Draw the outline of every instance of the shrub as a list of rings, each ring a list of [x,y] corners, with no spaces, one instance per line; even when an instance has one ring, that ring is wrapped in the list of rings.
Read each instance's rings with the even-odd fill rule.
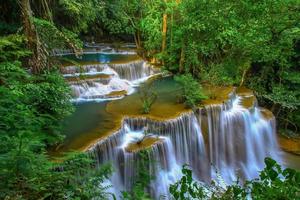
[[[248,198],[255,199],[299,199],[300,195],[300,173],[293,169],[287,168],[283,170],[280,165],[270,158],[265,158],[265,163],[266,167],[261,171],[258,179],[247,181],[244,185],[240,185],[238,181],[232,185],[228,186],[225,190],[223,188],[216,186],[216,187],[209,185],[208,187],[192,179],[192,170],[187,167],[188,166],[183,166],[182,172],[183,174],[182,178],[177,182],[171,185],[170,186],[169,190],[171,194],[175,200],[192,199],[190,198],[197,199],[250,199]]]
[[[147,114],[149,113],[152,106],[156,100],[157,98],[157,94],[154,90],[153,86],[153,82],[147,82],[142,85],[141,86],[139,91],[141,102],[142,100],[142,112],[143,114]]]
[[[201,85],[193,78],[191,74],[187,74],[185,75],[175,76],[175,81],[176,81],[181,84],[183,90],[182,99],[184,102],[186,106],[193,108],[198,104],[201,103],[202,100],[207,99],[207,96],[204,95]]]
[[[46,147],[50,144],[57,143],[61,137],[59,126],[62,119],[72,111],[72,105],[70,101],[69,88],[60,74],[55,71],[45,71],[40,74],[30,74],[22,65],[21,60],[26,58],[30,54],[23,46],[23,36],[12,35],[0,38],[0,123],[0,199],[94,199],[94,197],[100,199],[109,199],[112,195],[106,192],[107,186],[103,183],[111,173],[111,168],[108,166],[98,169],[93,168],[96,164],[87,154],[73,155],[67,159],[62,163],[55,163],[49,160],[46,151]]]

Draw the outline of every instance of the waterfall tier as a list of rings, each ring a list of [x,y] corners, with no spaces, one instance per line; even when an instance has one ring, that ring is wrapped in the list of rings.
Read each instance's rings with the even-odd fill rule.
[[[155,70],[144,61],[142,60],[138,60],[133,62],[118,64],[97,64],[77,66],[66,66],[61,69],[63,75],[70,83],[74,98],[75,101],[82,101],[109,100],[122,98],[126,95],[130,94],[134,91],[134,87],[138,85],[140,82],[144,81],[156,73]]]
[[[216,170],[222,177],[226,183],[230,183],[239,177],[243,180],[257,177],[259,172],[264,167],[264,158],[268,156],[279,161],[277,142],[275,136],[275,118],[269,112],[266,118],[266,111],[258,107],[254,96],[248,93],[239,92],[237,95],[233,94],[230,96],[229,100],[220,104],[210,104],[196,110],[183,113],[178,117],[174,119],[163,121],[157,121],[142,117],[138,118],[127,118],[123,119],[122,126],[119,131],[100,141],[94,145],[89,150],[99,163],[112,162],[115,169],[115,172],[111,180],[112,184],[119,190],[126,190],[131,188],[134,181],[136,170],[134,164],[138,159],[138,152],[140,149],[147,148],[151,159],[155,161],[153,166],[149,166],[149,172],[156,177],[153,181],[149,190],[154,198],[159,199],[159,195],[168,195],[168,186],[180,178],[180,170],[182,165],[187,164],[192,168],[196,179],[207,183],[216,178]]]

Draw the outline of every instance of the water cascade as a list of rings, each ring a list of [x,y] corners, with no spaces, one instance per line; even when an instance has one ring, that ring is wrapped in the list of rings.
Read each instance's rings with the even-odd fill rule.
[[[203,182],[209,183],[212,179],[216,179],[216,172],[221,175],[226,183],[230,183],[239,177],[243,180],[258,177],[258,171],[262,169],[264,165],[264,158],[268,156],[278,161],[279,160],[277,143],[275,137],[275,118],[271,114],[257,106],[256,103],[249,107],[242,105],[247,97],[235,94],[231,94],[230,100],[219,104],[211,104],[183,114],[174,119],[163,121],[151,120],[143,117],[139,118],[127,118],[123,119],[122,127],[116,132],[105,139],[100,141],[91,147],[90,151],[99,164],[112,161],[115,171],[111,180],[116,192],[117,191],[127,190],[131,188],[134,181],[135,174],[137,170],[135,164],[138,159],[138,152],[142,149],[147,148],[150,160],[154,160],[153,164],[149,164],[149,172],[156,177],[151,184],[149,191],[155,199],[159,199],[160,195],[164,195],[168,196],[168,190],[169,184],[174,182],[180,178],[180,172],[182,165],[187,164],[192,168],[196,179]]]
[[[75,101],[90,101],[111,99],[118,99],[130,94],[134,91],[134,87],[139,83],[147,79],[151,76],[155,74],[155,72],[152,67],[142,60],[132,61],[132,62],[116,64],[109,63],[103,64],[94,64],[78,66],[67,66],[62,68],[61,70],[65,77],[71,85],[71,87]]]
[[[147,63],[142,61],[139,61],[135,62],[131,62],[128,67],[128,64],[111,64],[110,67],[117,72],[120,77],[120,78],[125,79],[131,81],[135,81],[148,77],[152,74],[153,70],[149,67]]]

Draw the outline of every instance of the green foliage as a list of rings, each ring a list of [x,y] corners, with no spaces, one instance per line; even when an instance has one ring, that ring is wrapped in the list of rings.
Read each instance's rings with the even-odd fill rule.
[[[154,82],[147,82],[140,86],[139,92],[140,98],[142,102],[142,113],[144,114],[148,114],[150,111],[152,106],[155,102],[157,98],[157,94],[156,93],[154,90],[153,85]]]
[[[41,39],[48,50],[57,49],[61,49],[72,48],[81,49],[83,45],[81,40],[78,39],[78,35],[67,29],[63,27],[60,31],[54,23],[43,19],[35,18],[34,19],[34,23]]]
[[[143,34],[144,38],[144,48],[150,51],[157,52],[159,52],[161,48],[162,35],[161,31],[162,23],[162,16],[165,10],[165,6],[164,3],[165,1],[160,0],[156,0],[144,4],[144,8],[145,12],[144,11],[144,16],[140,21],[140,28]]]
[[[0,48],[3,52],[0,64],[1,68],[0,69],[2,88],[3,94],[5,90],[7,95],[11,95],[11,98],[6,98],[2,100],[8,105],[2,108],[12,115],[12,116],[8,115],[6,119],[10,120],[10,123],[6,124],[7,127],[3,130],[8,132],[22,130],[24,127],[19,127],[15,122],[20,122],[23,126],[21,119],[18,120],[11,116],[19,118],[24,117],[27,115],[18,116],[19,109],[14,105],[14,101],[18,101],[17,105],[29,111],[28,115],[33,116],[38,122],[40,130],[47,135],[42,136],[50,143],[53,143],[56,139],[60,137],[59,131],[60,121],[66,116],[70,114],[72,110],[72,106],[70,102],[71,97],[69,88],[60,74],[55,71],[46,71],[40,75],[29,75],[21,66],[21,62],[17,60],[29,54],[26,50],[22,49],[22,37],[18,36],[10,36],[0,39]],[[26,120],[32,120],[31,116]]]
[[[299,25],[300,5],[298,0],[258,1],[247,0],[241,1],[232,0],[224,1],[189,0],[182,1],[172,0],[154,0],[150,1],[128,0],[55,0],[31,1],[35,27],[41,40],[48,51],[54,48],[70,48],[77,49],[83,46],[78,38],[89,31],[94,31],[90,34],[106,31],[112,34],[131,34],[140,48],[144,47],[148,57],[157,57],[169,71],[188,74],[174,78],[183,86],[183,99],[188,107],[194,107],[205,98],[200,85],[194,78],[219,85],[245,85],[253,89],[263,105],[272,109],[279,122],[280,132],[300,133],[300,95],[299,46],[300,30]],[[87,157],[81,155],[70,158],[64,163],[54,164],[47,159],[45,148],[49,145],[58,143],[61,138],[59,122],[72,111],[69,89],[54,66],[38,75],[31,75],[21,64],[32,53],[25,49],[25,37],[18,35],[10,35],[0,38],[0,165],[0,198],[33,199],[91,199],[106,189],[100,186],[109,170],[98,175],[94,174],[93,165]],[[289,169],[282,170],[275,162],[266,159],[267,168],[261,173],[260,179],[251,181],[244,186],[232,185],[218,199],[244,199],[246,194],[251,195],[255,199],[299,199],[299,173]],[[20,9],[16,0],[1,1],[0,10],[0,34],[20,31]],[[185,166],[183,179],[179,183],[172,186],[172,191],[178,199],[183,199],[188,191],[191,197],[203,198],[206,194],[192,179],[191,172]],[[146,162],[141,164],[141,172],[137,179],[137,183],[131,192],[123,194],[125,199],[135,199],[150,198],[145,192],[151,178],[147,175]],[[141,88],[141,97],[144,113],[148,113],[157,96],[149,87]],[[162,35],[162,15],[167,13],[167,42],[165,51],[161,53]],[[107,198],[105,192],[99,198]]]
[[[137,21],[139,14],[138,14],[141,9],[142,6],[138,0],[130,0],[116,1],[116,0],[112,2],[106,1],[103,4],[103,11],[98,14],[97,19],[101,22],[100,26],[104,26],[104,29],[108,30],[109,33],[114,34],[134,34],[136,30],[137,26]]]
[[[295,170],[289,168],[281,169],[280,165],[270,158],[266,158],[265,161],[266,166],[264,170],[260,174],[260,178],[256,180],[251,181],[246,184],[248,189],[251,191],[250,193],[253,199],[296,199],[300,198],[300,173]]]
[[[101,1],[93,0],[58,0],[58,5],[56,13],[54,13],[58,15],[55,17],[63,17],[63,20],[55,18],[57,19],[55,20],[61,21],[63,25],[71,30],[76,33],[85,32],[87,31],[89,25],[93,23],[96,18],[97,12],[99,12],[99,3],[101,6]]]
[[[59,176],[59,181],[63,181],[63,187],[60,192],[58,188],[56,193],[62,196],[56,198],[77,199],[87,199],[85,200],[94,199],[99,200],[106,199],[115,198],[114,194],[105,191],[112,186],[108,185],[103,185],[105,180],[111,176],[112,172],[112,168],[110,164],[104,164],[99,168],[95,168],[95,162],[85,153],[77,153],[73,154],[69,154],[64,162],[59,164],[55,166],[57,171],[55,175]],[[54,190],[52,195],[55,195]]]
[[[37,77],[30,77],[32,78],[29,83],[28,83],[22,87],[22,91],[26,96],[26,104],[38,112],[35,114],[43,119],[40,123],[42,126],[43,130],[47,135],[48,139],[47,140],[50,144],[57,143],[57,138],[61,138],[60,131],[61,121],[73,111],[73,107],[70,101],[71,97],[71,93],[70,89],[66,83],[61,75],[56,71],[52,72],[45,72]]]
[[[3,63],[10,61],[12,62],[22,58],[26,56],[30,55],[30,51],[26,50],[25,47],[24,42],[25,38],[23,36],[19,35],[9,35],[5,37],[1,37],[0,44],[0,51],[2,52],[0,56],[0,62]]]
[[[1,169],[0,176],[2,180],[6,180],[0,183],[1,198],[11,198],[18,197],[21,199],[76,199],[85,199],[87,200],[92,198],[99,199],[108,199],[113,195],[105,191],[109,186],[102,186],[103,183],[111,173],[111,167],[108,165],[96,170],[94,169],[94,165],[89,157],[83,154],[70,157],[63,162],[57,164],[50,162],[43,152],[36,152],[36,145],[41,143],[40,140],[36,140],[31,137],[29,138],[24,137],[12,139],[10,144],[15,144],[19,148],[9,147],[13,149],[7,154],[1,154],[0,161]]]
[[[299,80],[300,74],[297,61],[299,57],[299,54],[291,57],[291,61],[289,65],[280,67],[276,64],[269,65],[265,65],[260,69],[255,71],[253,76],[248,79],[247,85],[255,91],[260,101],[265,106],[269,106],[277,118],[279,123],[280,133],[290,135],[299,135],[300,125],[299,121],[300,115],[299,116],[300,104],[299,105],[300,97],[300,78]],[[296,50],[299,51],[299,45]]]
[[[187,106],[192,108],[198,105],[203,100],[207,98],[203,93],[201,85],[193,78],[191,74],[187,74],[185,75],[175,76],[175,80],[182,85],[183,90],[183,94],[182,96],[183,100]]]
[[[298,199],[300,196],[300,173],[292,169],[288,168],[283,170],[280,165],[270,158],[265,158],[265,162],[266,166],[260,173],[260,178],[248,181],[242,186],[238,182],[234,184],[227,187],[225,191],[223,189],[219,188],[212,190],[211,187],[207,188],[206,186],[202,185],[198,182],[194,181],[192,177],[192,172],[187,166],[183,166],[182,172],[183,174],[182,179],[175,183],[171,185],[169,189],[171,194],[174,198],[179,200],[184,199],[218,199],[222,200],[233,199],[247,199],[250,197],[255,200],[256,199],[292,199]],[[210,193],[207,189],[211,189]]]
[[[162,16],[163,13],[166,9],[166,2],[163,0],[146,1],[134,0],[124,0],[120,1],[104,1],[102,5],[103,5],[103,9],[98,13],[97,20],[98,20],[97,24],[105,30],[112,34],[129,34],[133,36],[138,47],[144,48],[153,54],[159,53],[161,48],[161,44],[162,34],[161,36]]]
[[[86,154],[73,156],[67,159],[62,163],[54,163],[50,161],[46,154],[45,149],[49,144],[57,143],[61,137],[59,125],[62,119],[72,111],[72,106],[70,100],[69,89],[60,74],[54,71],[46,71],[39,75],[32,75],[22,67],[21,59],[25,59],[30,53],[23,48],[24,38],[15,34],[10,36],[0,38],[0,48],[1,52],[0,65],[0,141],[0,180],[0,199],[91,199],[95,197],[101,199],[108,199],[109,194],[104,191],[108,188],[101,186],[104,181],[112,171],[108,166],[100,170],[95,170],[95,164]]]
[[[197,199],[203,199],[207,197],[207,195],[204,190],[199,183],[193,180],[192,174],[192,170],[189,169],[187,165],[184,165],[182,169],[182,173],[183,175],[181,179],[177,182],[173,184],[170,185],[169,190],[170,194],[174,197],[175,200]]]

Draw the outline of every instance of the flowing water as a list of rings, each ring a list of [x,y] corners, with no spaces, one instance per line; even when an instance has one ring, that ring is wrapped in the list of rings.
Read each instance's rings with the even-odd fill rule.
[[[66,119],[64,125],[64,132],[66,136],[64,143],[59,148],[57,151],[51,153],[57,154],[72,150],[84,150],[91,144],[103,136],[111,134],[121,126],[121,122],[123,115],[131,115],[137,113],[139,114],[142,106],[138,92],[134,93],[134,94],[127,96],[122,99],[111,101],[103,101],[97,102],[93,101],[77,102],[74,104],[76,109],[74,114]],[[178,86],[171,77],[160,80],[154,81],[154,86],[155,92],[159,95],[153,106],[152,110],[156,116],[160,118],[171,116],[178,111],[184,110],[184,106],[177,103],[176,97],[179,93]]]
[[[66,66],[62,67],[61,71],[64,77],[68,80],[71,85],[72,93],[74,98],[73,101],[78,102],[111,100],[123,98],[125,96],[133,93],[138,84],[146,80],[155,74],[155,70],[148,64],[144,61],[140,59],[135,55],[128,55],[111,52],[110,54],[101,52],[102,53],[92,53],[84,54],[79,58],[77,58],[73,55],[66,55],[64,59],[72,59],[79,63],[75,65],[71,65],[67,61]]]
[[[160,195],[168,195],[168,185],[176,180],[180,177],[180,167],[186,163],[192,168],[196,178],[201,181],[209,183],[211,179],[216,179],[216,172],[221,175],[226,183],[233,183],[239,176],[242,180],[256,178],[259,172],[264,166],[264,158],[268,156],[278,161],[281,161],[276,141],[275,130],[275,118],[268,119],[264,118],[258,107],[254,107],[251,111],[245,108],[240,105],[241,97],[237,96],[233,96],[227,104],[213,105],[209,105],[199,109],[185,113],[175,119],[164,121],[156,121],[145,118],[127,118],[123,120],[123,125],[121,129],[106,139],[93,146],[90,150],[95,156],[100,164],[108,161],[112,161],[116,171],[112,179],[112,184],[117,188],[128,189],[132,186],[135,168],[132,164],[137,158],[138,153],[134,152],[126,151],[129,141],[133,143],[139,141],[143,134],[145,126],[149,135],[159,138],[159,142],[153,144],[148,152],[150,157],[157,165],[150,171],[156,178],[150,190],[156,192],[152,194],[158,199]],[[160,184],[155,184],[156,180]]]
[[[64,144],[58,148],[60,153],[71,150],[88,150],[99,165],[111,161],[115,171],[109,182],[114,186],[111,190],[119,197],[121,191],[131,189],[135,180],[137,169],[137,160],[141,160],[140,149],[147,149],[147,156],[151,161],[148,167],[149,173],[155,177],[148,189],[152,197],[158,199],[163,195],[169,198],[168,187],[181,177],[181,166],[187,164],[192,168],[195,178],[200,181],[209,183],[220,175],[225,183],[231,183],[239,178],[243,180],[256,178],[259,172],[264,166],[264,157],[270,157],[286,165],[290,163],[287,159],[290,155],[282,153],[278,147],[276,137],[275,119],[269,111],[259,107],[253,94],[244,94],[233,89],[220,101],[206,103],[203,107],[193,110],[189,110],[177,102],[177,97],[181,92],[178,85],[173,81],[172,77],[154,81],[154,89],[159,96],[149,115],[140,115],[141,103],[137,92],[137,85],[157,72],[144,61],[134,58],[127,58],[135,55],[116,54],[111,50],[107,50],[108,53],[84,54],[79,66],[70,65],[63,68],[62,72],[70,84],[74,94],[74,101],[79,102],[75,114],[66,120],[67,125],[65,131],[67,136]],[[77,60],[71,54],[67,57]],[[296,166],[293,162],[290,166]]]

